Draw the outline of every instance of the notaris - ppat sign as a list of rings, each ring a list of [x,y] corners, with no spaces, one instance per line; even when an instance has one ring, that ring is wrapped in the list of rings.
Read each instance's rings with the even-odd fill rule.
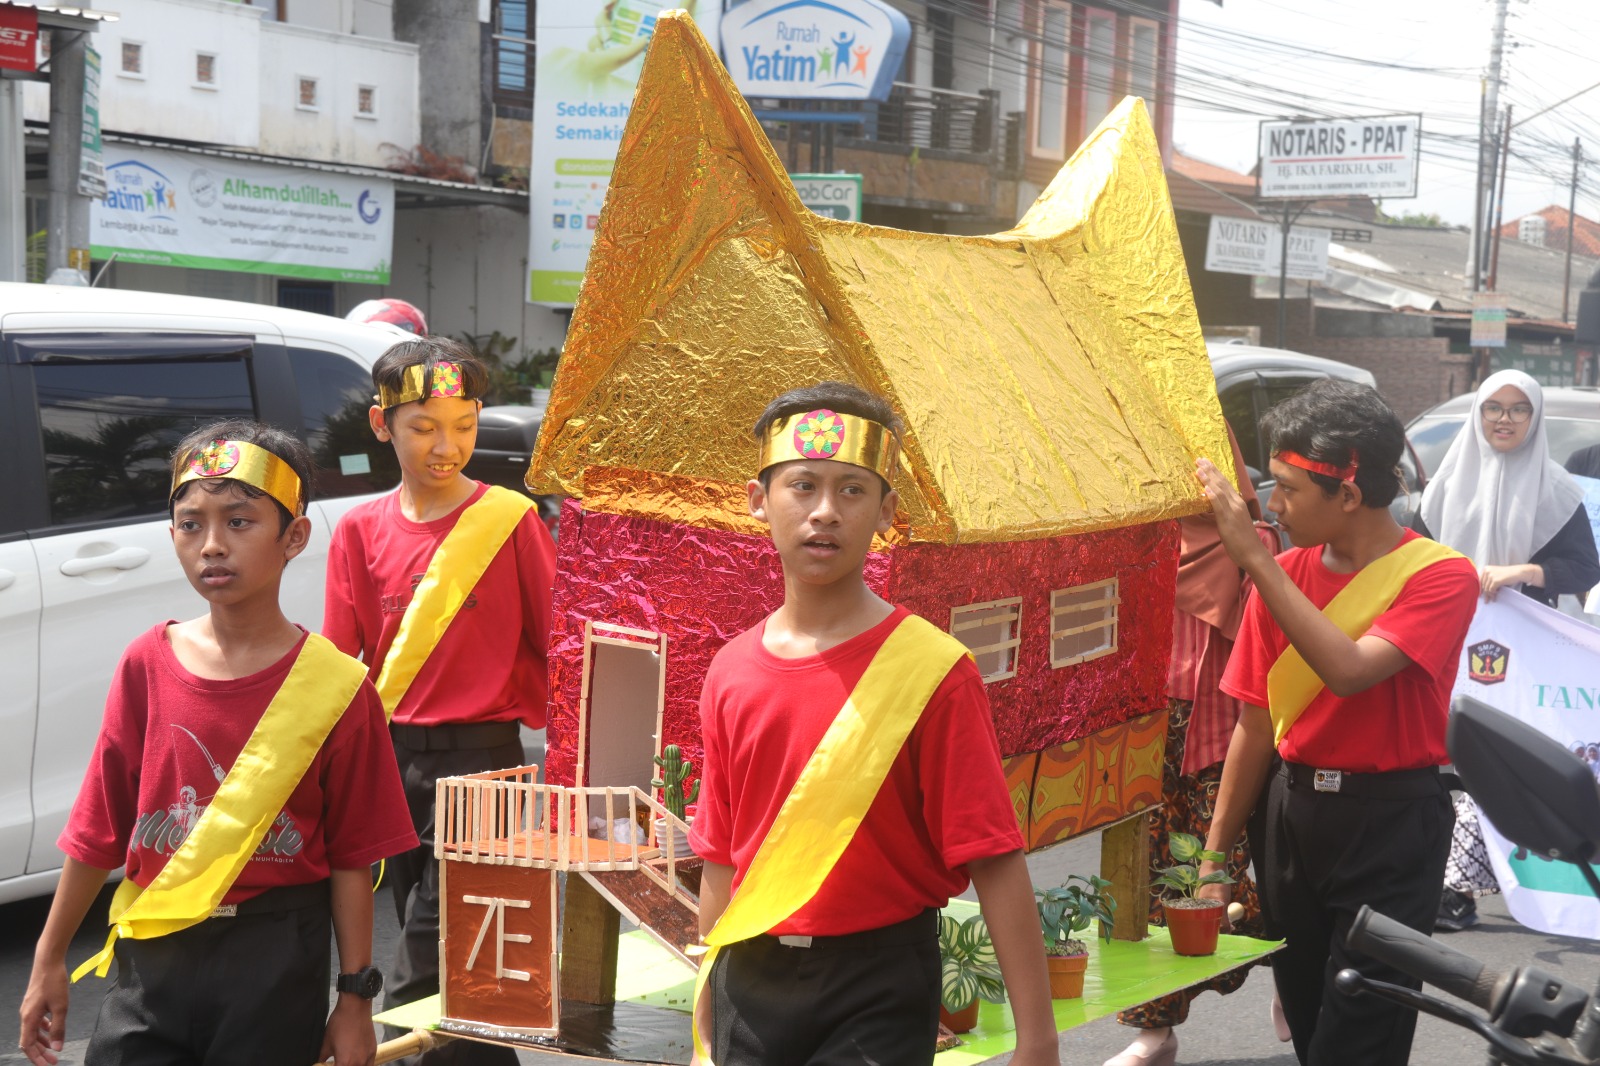
[[[1343,119],[1263,122],[1260,128],[1258,197],[1262,199],[1317,199],[1367,196],[1405,199],[1416,195],[1421,115],[1411,114]]]

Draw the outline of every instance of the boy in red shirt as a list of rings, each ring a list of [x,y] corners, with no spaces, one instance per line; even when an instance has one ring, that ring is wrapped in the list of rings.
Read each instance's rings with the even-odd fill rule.
[[[311,525],[305,513],[313,462],[304,445],[284,432],[248,421],[227,421],[192,433],[176,450],[171,505],[174,547],[190,582],[211,607],[193,621],[160,623],[130,644],[118,668],[93,757],[60,845],[67,856],[22,1006],[20,1046],[34,1064],[54,1064],[62,1047],[68,1004],[67,946],[111,870],[126,864],[126,877],[111,906],[118,983],[104,998],[85,1061],[101,1064],[175,1062],[306,1063],[331,1059],[340,1066],[366,1066],[375,1056],[371,1003],[383,981],[370,964],[372,917],[370,864],[415,844],[387,742],[381,705],[360,664],[283,617],[278,596],[284,568],[307,544]],[[341,962],[338,1003],[328,1014],[330,921]],[[112,948],[95,961],[104,975]]]
[[[433,853],[435,784],[437,779],[517,766],[524,761],[519,727],[541,728],[545,725],[546,657],[555,548],[529,497],[474,481],[462,472],[473,451],[488,371],[464,347],[446,338],[426,337],[397,344],[380,357],[372,371],[378,401],[368,412],[375,436],[394,445],[402,481],[395,493],[353,508],[339,521],[330,545],[323,631],[339,648],[364,660],[392,722],[393,746],[420,846],[389,864],[389,875],[402,933],[387,1001],[392,1007],[439,992],[438,865]],[[423,1061],[516,1062],[510,1049],[458,1040],[423,1056]]]
[[[1453,819],[1450,795],[1441,779],[1449,698],[1478,589],[1476,572],[1464,557],[1397,525],[1387,507],[1400,490],[1396,471],[1405,441],[1397,417],[1370,387],[1332,380],[1316,383],[1270,410],[1262,424],[1277,484],[1269,504],[1295,547],[1276,558],[1255,538],[1245,505],[1226,477],[1205,459],[1197,467],[1230,556],[1256,583],[1221,688],[1246,704],[1231,741],[1207,847],[1231,852],[1259,793],[1276,750],[1283,763],[1271,782],[1264,847],[1257,850],[1264,903],[1287,943],[1272,959],[1277,986],[1299,1060],[1315,1066],[1405,1064],[1417,1014],[1376,996],[1345,997],[1326,978],[1346,966],[1383,981],[1419,988],[1421,982],[1345,946],[1350,924],[1363,904],[1427,933],[1435,920]],[[1209,886],[1203,893],[1226,899],[1225,886]]]
[[[1019,1035],[1015,1064],[1057,1063],[1058,1051],[1032,889],[980,674],[963,646],[922,619],[877,597],[863,581],[863,564],[874,534],[888,531],[899,500],[888,481],[895,466],[900,422],[886,401],[851,385],[831,382],[783,394],[769,405],[754,429],[762,450],[758,478],[748,484],[751,513],[769,525],[784,570],[785,603],[762,623],[724,646],[709,670],[700,702],[706,766],[690,842],[704,861],[699,925],[715,953],[703,965],[695,1028],[717,1066],[838,1062],[932,1062],[941,984],[935,909],[975,883],[1008,988]]]

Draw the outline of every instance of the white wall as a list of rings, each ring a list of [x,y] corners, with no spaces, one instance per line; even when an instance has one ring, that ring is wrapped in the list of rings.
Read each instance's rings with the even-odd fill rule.
[[[260,109],[260,151],[269,154],[383,167],[392,160],[392,151],[383,147],[386,143],[408,150],[420,141],[417,46],[406,43],[358,37],[286,23],[269,22],[261,24]],[[357,93],[360,85],[370,85],[377,90],[377,115],[372,118],[357,115]],[[303,76],[317,79],[317,107],[313,111],[299,106],[299,80]]]
[[[393,40],[393,0],[287,0],[285,22],[335,32]]]

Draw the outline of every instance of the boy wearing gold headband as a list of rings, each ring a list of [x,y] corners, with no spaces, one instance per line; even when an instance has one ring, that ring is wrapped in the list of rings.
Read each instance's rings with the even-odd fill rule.
[[[374,364],[375,403],[368,414],[376,437],[393,445],[402,476],[397,492],[354,508],[339,521],[330,546],[323,631],[339,648],[364,660],[390,717],[394,749],[421,846],[388,865],[396,909],[403,927],[387,1002],[397,1006],[438,992],[438,864],[433,855],[436,779],[521,765],[524,760],[519,727],[542,728],[545,722],[546,662],[554,547],[528,496],[476,482],[462,472],[475,446],[478,414],[489,379],[485,367],[454,340],[429,336],[394,345]],[[509,1049],[461,1040],[424,1056],[424,1061],[515,1062]]]
[[[889,483],[896,469],[900,422],[886,401],[849,384],[831,382],[783,394],[769,405],[754,429],[761,451],[758,478],[748,484],[750,512],[768,525],[784,572],[785,601],[771,616],[721,649],[708,672],[700,702],[706,763],[690,842],[704,861],[699,924],[713,952],[703,964],[696,1013],[697,1053],[719,1065],[933,1061],[941,978],[936,909],[975,883],[999,959],[1017,1024],[1016,1064],[1057,1063],[1058,1051],[1032,889],[981,677],[963,645],[921,618],[876,596],[862,576],[873,535],[889,531],[899,499]]]
[[[1275,558],[1256,538],[1246,506],[1227,478],[1207,459],[1197,467],[1227,553],[1255,582],[1220,688],[1244,703],[1225,761],[1207,848],[1231,853],[1266,779],[1275,749],[1283,762],[1270,783],[1264,842],[1252,841],[1265,907],[1287,942],[1272,959],[1277,988],[1300,1063],[1399,1066],[1408,1060],[1417,1013],[1375,996],[1343,996],[1326,978],[1352,966],[1367,977],[1420,989],[1420,982],[1345,945],[1352,922],[1363,903],[1426,934],[1435,921],[1453,820],[1451,797],[1441,777],[1449,700],[1479,587],[1469,560],[1398,525],[1387,507],[1401,488],[1397,469],[1405,442],[1401,423],[1373,389],[1325,379],[1269,410],[1260,428],[1274,451],[1270,469],[1277,482],[1269,504],[1295,547]],[[1201,892],[1226,899],[1220,884]]]
[[[53,1064],[62,1047],[68,1003],[67,945],[112,869],[126,864],[126,876],[111,905],[112,934],[106,950],[75,972],[106,974],[114,955],[118,982],[105,996],[85,1060],[100,1064],[223,1061],[261,1064],[332,1060],[340,1066],[365,1066],[375,1054],[371,1004],[382,978],[371,966],[371,864],[415,844],[388,744],[381,704],[360,663],[283,617],[278,596],[284,569],[306,546],[311,524],[305,515],[312,461],[303,444],[282,431],[243,420],[199,429],[177,447],[170,498],[173,543],[187,578],[211,607],[200,619],[160,624],[131,643],[118,667],[94,754],[60,845],[67,856],[22,1007],[21,1048],[35,1064]],[[338,1003],[328,1014],[329,924],[337,938],[341,968]]]

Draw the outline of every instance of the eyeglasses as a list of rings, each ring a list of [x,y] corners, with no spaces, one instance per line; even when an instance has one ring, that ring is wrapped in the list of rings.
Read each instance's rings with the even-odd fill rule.
[[[1517,424],[1526,423],[1531,417],[1534,409],[1528,404],[1517,404],[1507,407],[1495,402],[1490,401],[1483,404],[1481,408],[1481,416],[1484,421],[1492,423],[1500,421],[1503,416],[1508,417],[1511,422]]]

